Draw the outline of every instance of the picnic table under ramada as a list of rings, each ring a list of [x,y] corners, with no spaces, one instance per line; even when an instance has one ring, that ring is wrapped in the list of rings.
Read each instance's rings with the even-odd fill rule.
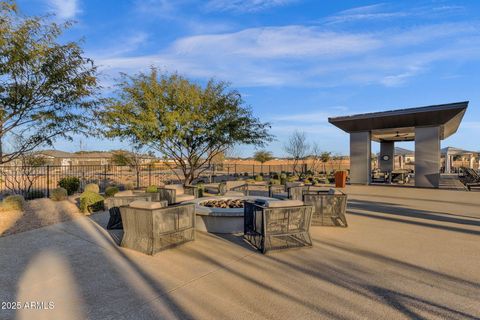
[[[0,310],[0,318],[37,319],[55,318],[60,319],[326,319],[407,319],[416,318],[439,319],[480,319],[480,197],[475,193],[455,191],[373,186],[347,186],[349,201],[347,213],[348,228],[310,227],[313,247],[263,255],[251,247],[239,236],[197,232],[195,240],[151,257],[116,245],[122,231],[107,232],[104,228],[108,220],[108,213],[102,213],[0,238],[0,301],[44,302],[42,309]],[[53,302],[54,308],[49,308],[48,302]]]

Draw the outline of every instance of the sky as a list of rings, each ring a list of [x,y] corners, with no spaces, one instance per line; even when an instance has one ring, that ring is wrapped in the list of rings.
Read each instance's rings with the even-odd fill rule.
[[[480,87],[480,1],[384,1],[252,0],[142,0],[19,0],[22,13],[29,15],[53,14],[56,21],[75,20],[76,24],[62,37],[66,40],[82,40],[86,56],[92,58],[99,67],[105,92],[111,91],[120,71],[132,74],[147,70],[153,65],[167,72],[177,72],[202,84],[211,78],[230,82],[232,87],[239,90],[257,118],[271,123],[271,132],[277,139],[265,148],[278,156],[284,156],[283,145],[294,130],[304,131],[310,143],[317,143],[322,150],[345,155],[350,151],[348,134],[329,124],[328,117],[470,100],[470,105],[457,133],[442,142],[442,147],[453,146],[480,152]],[[56,141],[55,149],[68,151],[83,150],[106,150],[129,147],[127,143],[76,137],[74,142]],[[256,150],[250,146],[240,146],[233,152],[239,156],[249,156]],[[412,143],[403,142],[398,147],[413,148]],[[372,143],[373,151],[378,150],[378,143]]]

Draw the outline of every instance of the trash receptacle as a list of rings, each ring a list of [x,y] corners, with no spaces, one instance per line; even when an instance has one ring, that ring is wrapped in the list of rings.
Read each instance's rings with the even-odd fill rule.
[[[335,187],[338,188],[345,188],[346,186],[347,172],[345,171],[336,171],[335,174]]]

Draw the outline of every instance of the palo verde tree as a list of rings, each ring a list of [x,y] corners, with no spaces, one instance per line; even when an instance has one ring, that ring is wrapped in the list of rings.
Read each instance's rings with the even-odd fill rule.
[[[83,132],[89,123],[88,112],[95,103],[97,89],[96,68],[91,60],[85,57],[78,43],[74,42],[59,43],[58,39],[71,22],[60,25],[48,21],[46,17],[28,17],[21,15],[13,1],[0,1],[0,165],[20,158],[41,145],[50,145],[58,137],[69,138],[69,134]]]
[[[257,161],[261,163],[261,172],[263,172],[263,164],[273,159],[273,156],[271,152],[264,150],[259,150],[254,153],[254,160]]]
[[[161,74],[155,67],[148,74],[140,73],[134,76],[123,75],[118,85],[118,96],[111,99],[100,114],[101,122],[105,126],[104,133],[105,137],[131,140],[132,144],[147,146],[174,161],[173,172],[186,184],[190,183],[209,167],[215,156],[224,152],[235,144],[251,144],[260,146],[272,139],[268,132],[269,124],[260,122],[245,105],[240,94],[234,90],[230,90],[226,83],[211,80],[203,87],[177,74]]]
[[[331,152],[325,152],[327,151],[323,152],[320,155],[321,162],[323,163],[323,171],[326,175],[327,173],[326,168],[326,164],[330,161],[332,156]]]

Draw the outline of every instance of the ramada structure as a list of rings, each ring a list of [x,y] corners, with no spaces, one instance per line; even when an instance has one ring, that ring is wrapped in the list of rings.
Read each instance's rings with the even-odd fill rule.
[[[380,142],[380,151],[379,166],[382,171],[392,171],[394,164],[394,154],[395,142],[404,141],[415,141],[415,187],[429,187],[438,188],[440,183],[440,160],[441,156],[440,141],[450,136],[456,132],[468,106],[468,101],[396,110],[329,118],[330,123],[350,134],[350,183],[355,184],[369,184],[371,177],[371,141]]]

